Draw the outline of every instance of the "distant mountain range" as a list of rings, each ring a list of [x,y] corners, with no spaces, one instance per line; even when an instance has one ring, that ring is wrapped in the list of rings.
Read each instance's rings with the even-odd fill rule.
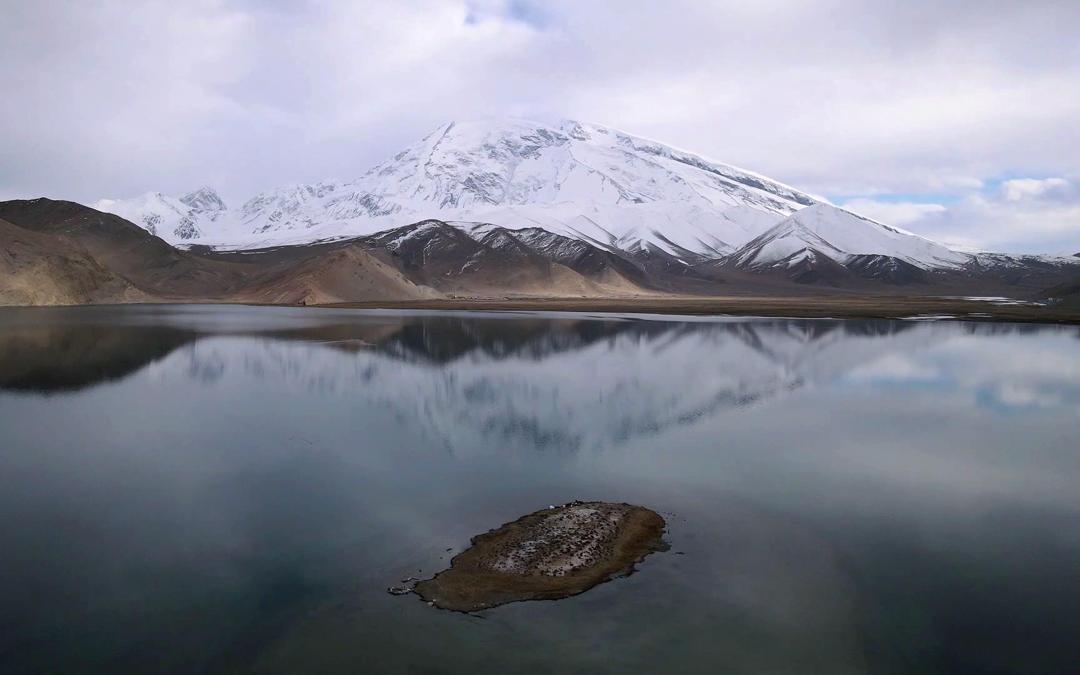
[[[102,199],[89,208],[65,202],[34,200],[0,203],[0,268],[10,271],[0,288],[0,302],[22,304],[199,298],[278,302],[319,302],[459,296],[597,296],[669,293],[788,293],[814,286],[816,292],[848,291],[958,294],[1036,297],[1048,287],[1066,287],[1080,275],[1080,260],[1074,257],[969,254],[860,216],[769,178],[608,128],[569,121],[553,126],[512,119],[498,122],[446,124],[355,180],[291,186],[257,195],[231,210],[211,187],[176,198],[155,192],[127,200]]]

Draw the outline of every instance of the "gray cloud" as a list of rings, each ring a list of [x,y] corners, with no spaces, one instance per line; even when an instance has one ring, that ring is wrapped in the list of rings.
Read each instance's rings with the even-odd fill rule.
[[[979,198],[1004,202],[992,193],[1002,177],[1080,176],[1080,42],[1074,38],[1080,10],[1076,2],[882,3],[762,0],[715,3],[592,2],[504,0],[412,0],[388,2],[273,2],[202,0],[180,3],[95,0],[26,2],[5,0],[0,33],[0,83],[6,96],[0,119],[0,197],[46,195],[85,201],[158,189],[176,193],[209,182],[234,200],[277,184],[357,175],[446,119],[510,115],[547,119],[571,117],[607,124],[687,148],[829,196],[949,205],[947,218],[930,208],[921,223],[979,244],[1004,242],[1020,248],[1080,239],[1080,220],[1072,219],[1052,237],[1026,235],[1033,227],[1019,215],[986,228],[958,224],[957,205]]]

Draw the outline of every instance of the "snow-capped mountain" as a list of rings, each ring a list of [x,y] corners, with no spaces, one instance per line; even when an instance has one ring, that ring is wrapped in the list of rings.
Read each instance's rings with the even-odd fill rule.
[[[132,200],[101,200],[92,206],[136,222],[175,243],[203,243],[230,248],[245,248],[364,235],[429,218],[512,227],[541,227],[552,232],[624,250],[652,246],[671,252],[690,252],[712,257],[729,253],[800,208],[819,202],[817,198],[759,175],[600,126],[568,121],[555,126],[515,120],[495,122],[448,123],[353,181],[288,186],[257,195],[223,218],[224,204],[208,187],[179,200],[155,192]]]
[[[448,123],[355,180],[290,186],[257,195],[233,211],[208,187],[176,200],[156,192],[131,200],[102,200],[93,207],[116,213],[179,245],[204,244],[227,249],[246,249],[365,236],[431,218],[450,223],[474,237],[485,235],[485,224],[511,230],[538,229],[630,258],[661,254],[686,264],[722,260],[750,270],[792,266],[819,258],[841,265],[854,263],[869,267],[909,265],[921,270],[963,267],[972,257],[913,234],[863,218],[772,179],[605,127],[572,121],[549,125],[519,120],[487,122]]]
[[[102,199],[90,205],[97,210],[116,214],[140,226],[171,243],[191,243],[206,236],[213,236],[213,223],[227,220],[229,214],[226,205],[212,188],[203,187],[178,199],[167,196],[159,192],[151,192],[129,200]]]

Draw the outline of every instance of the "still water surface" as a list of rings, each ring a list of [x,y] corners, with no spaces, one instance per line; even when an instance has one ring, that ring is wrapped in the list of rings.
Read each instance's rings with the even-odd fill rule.
[[[1053,673],[1076,672],[1080,646],[1080,329],[997,324],[762,319],[680,320],[606,315],[452,314],[194,306],[0,310],[0,662],[4,673],[458,673],[491,672],[556,673]],[[434,574],[474,535],[546,505],[574,499],[625,501],[647,505],[668,518],[670,551],[649,557],[635,574],[563,601],[517,603],[474,615],[445,612],[384,591],[405,576]]]

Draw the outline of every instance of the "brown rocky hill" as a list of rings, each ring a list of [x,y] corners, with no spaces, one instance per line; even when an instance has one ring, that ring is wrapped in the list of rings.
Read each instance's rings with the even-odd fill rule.
[[[284,255],[221,256],[180,250],[124,219],[71,202],[39,199],[0,202],[0,270],[0,301],[4,304],[70,304],[163,301],[240,301],[286,303],[340,301],[359,298],[418,299],[435,294],[411,282],[396,269],[357,247],[341,247],[331,252],[318,247],[298,247]]]
[[[382,300],[424,300],[451,295],[577,297],[627,296],[646,292],[647,281],[635,265],[579,242],[545,240],[531,245],[506,232],[477,243],[441,221],[428,221],[371,237],[329,243],[240,252],[177,249],[127,220],[73,202],[38,199],[0,202],[0,305],[29,305],[207,301],[302,304]]]
[[[77,241],[67,236],[46,234],[19,227],[5,220],[0,220],[0,305],[62,305],[137,301],[149,299],[125,278],[103,264]]]

